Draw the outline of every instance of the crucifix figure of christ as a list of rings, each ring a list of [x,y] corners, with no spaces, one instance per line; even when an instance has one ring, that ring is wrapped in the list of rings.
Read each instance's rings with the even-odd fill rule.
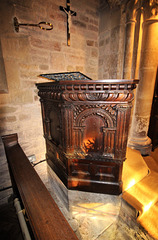
[[[70,0],[67,0],[66,8],[61,6],[60,5],[60,10],[66,13],[67,15],[67,45],[70,46],[70,38],[71,24],[71,16],[75,16],[78,14],[74,11],[70,10]]]

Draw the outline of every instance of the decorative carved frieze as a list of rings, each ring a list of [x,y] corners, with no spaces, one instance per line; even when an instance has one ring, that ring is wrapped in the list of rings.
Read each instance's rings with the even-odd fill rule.
[[[83,82],[81,81],[76,83],[76,81],[70,81],[65,81],[48,83],[43,86],[39,83],[38,85],[40,89],[39,96],[43,99],[61,100],[70,101],[112,101],[125,102],[123,101],[129,102],[133,100],[133,94],[132,90],[136,87],[137,80],[132,81],[131,79],[131,82],[127,80],[120,81],[112,80],[114,81],[110,80],[112,82],[108,82],[108,80],[103,80],[97,81],[88,80]]]
[[[134,96],[132,92],[126,91],[118,91],[120,92],[111,91],[108,93],[104,92],[106,93],[79,93],[63,92],[65,93],[59,92],[58,93],[52,92],[52,93],[45,91],[43,91],[39,93],[39,95],[40,97],[46,99],[58,100],[73,101],[122,101],[120,102],[127,101],[132,101]]]

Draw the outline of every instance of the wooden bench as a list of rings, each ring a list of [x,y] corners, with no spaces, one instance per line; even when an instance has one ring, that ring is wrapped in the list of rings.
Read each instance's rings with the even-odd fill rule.
[[[31,165],[28,159],[22,149],[18,143],[18,138],[17,134],[10,134],[2,137],[4,145],[11,176],[17,188],[21,199],[27,214],[31,228],[33,232],[35,239],[42,240],[76,240],[78,239],[68,223],[59,209],[57,205],[53,199],[38,175],[34,169]]]

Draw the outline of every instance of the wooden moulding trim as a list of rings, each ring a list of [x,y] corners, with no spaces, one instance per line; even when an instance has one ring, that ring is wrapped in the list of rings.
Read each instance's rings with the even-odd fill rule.
[[[48,86],[54,84],[60,85],[67,84],[73,84],[71,85],[78,84],[76,85],[85,84],[108,84],[106,85],[112,84],[116,85],[123,84],[138,84],[139,82],[139,80],[137,79],[106,79],[104,80],[66,80],[56,81],[52,81],[41,83],[36,83],[37,88],[38,87],[43,86]]]

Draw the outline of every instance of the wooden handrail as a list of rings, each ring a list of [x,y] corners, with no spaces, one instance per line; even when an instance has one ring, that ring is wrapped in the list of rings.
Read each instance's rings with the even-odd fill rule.
[[[11,174],[15,182],[23,204],[27,214],[35,239],[42,240],[76,240],[78,239],[75,234],[66,220],[48,191],[38,175],[34,169],[31,165],[28,159],[22,149],[18,143],[18,138],[17,134],[12,134],[10,135],[2,136],[8,163]]]

